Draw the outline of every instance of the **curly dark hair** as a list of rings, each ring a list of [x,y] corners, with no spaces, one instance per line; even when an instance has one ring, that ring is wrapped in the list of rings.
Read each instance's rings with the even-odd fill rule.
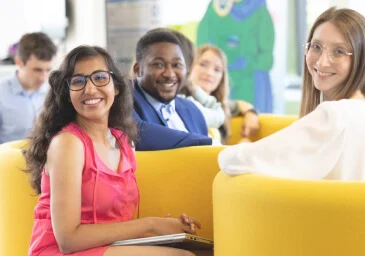
[[[93,57],[102,56],[109,70],[113,72],[112,76],[115,88],[119,90],[119,94],[115,96],[114,102],[110,109],[108,126],[123,131],[130,144],[136,139],[137,133],[136,124],[132,116],[133,108],[133,100],[130,87],[116,66],[111,56],[102,48],[95,46],[79,46],[72,50],[65,58],[61,66],[58,70],[52,72],[49,78],[49,82],[50,86],[42,111],[37,119],[30,136],[30,148],[24,152],[28,169],[25,171],[31,174],[31,184],[37,194],[41,194],[41,182],[42,170],[47,158],[47,151],[52,138],[64,127],[76,119],[76,111],[71,102],[69,90],[66,80],[73,75],[74,69],[77,62]]]

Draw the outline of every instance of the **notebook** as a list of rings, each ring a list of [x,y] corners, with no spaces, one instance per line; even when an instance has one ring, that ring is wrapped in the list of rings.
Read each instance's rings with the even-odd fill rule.
[[[213,240],[189,234],[183,233],[167,235],[149,237],[117,241],[111,244],[111,246],[123,246],[134,245],[147,246],[145,245],[154,246],[166,246],[178,248],[195,250],[206,249],[212,249],[214,244]]]

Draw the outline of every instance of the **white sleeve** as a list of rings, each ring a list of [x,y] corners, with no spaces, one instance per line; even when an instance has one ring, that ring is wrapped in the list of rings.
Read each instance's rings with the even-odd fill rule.
[[[255,173],[279,177],[303,179],[321,179],[327,175],[331,171],[338,160],[343,148],[344,135],[345,129],[349,123],[349,119],[345,109],[337,102],[326,102],[321,104],[311,113],[282,130],[272,135],[262,139],[254,143],[244,143],[228,147],[219,154],[218,160],[221,170],[231,175],[236,175],[246,173]]]
[[[218,107],[220,108],[211,108],[205,107],[199,102],[195,100],[191,97],[187,97],[187,99],[194,103],[199,109],[203,115],[208,127],[212,127],[219,128],[224,122],[225,118],[225,114],[221,106]]]

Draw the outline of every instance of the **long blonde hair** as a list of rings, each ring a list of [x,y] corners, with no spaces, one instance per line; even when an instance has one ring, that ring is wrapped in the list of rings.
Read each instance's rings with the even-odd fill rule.
[[[193,63],[193,67],[198,62],[200,58],[204,53],[208,51],[212,51],[222,62],[223,66],[223,75],[221,80],[218,86],[211,94],[213,96],[217,99],[217,101],[221,103],[226,116],[224,125],[228,135],[230,135],[230,116],[231,118],[230,110],[228,105],[229,95],[229,83],[227,63],[227,58],[225,53],[219,48],[213,45],[206,44],[199,47],[197,50],[196,56]]]
[[[334,95],[334,100],[347,99],[349,98],[358,90],[365,94],[365,32],[365,18],[359,13],[353,10],[344,8],[342,9],[337,9],[336,7],[332,7],[321,14],[317,19],[313,25],[308,36],[307,42],[311,42],[315,30],[322,24],[326,22],[330,22],[336,26],[341,31],[348,42],[351,46],[351,51],[353,54],[351,57],[351,71],[343,86],[337,88]],[[303,83],[303,90],[301,104],[300,115],[301,117],[311,112],[320,104],[321,92],[315,88],[312,77],[308,69],[305,57],[304,60]]]

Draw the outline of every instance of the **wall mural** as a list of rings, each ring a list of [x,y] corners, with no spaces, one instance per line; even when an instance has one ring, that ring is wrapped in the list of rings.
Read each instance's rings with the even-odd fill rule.
[[[273,57],[274,39],[275,39],[273,22],[266,5],[266,0],[212,0],[209,5],[203,18],[198,25],[197,36],[197,45],[199,46],[203,44],[210,43],[220,47],[226,54],[228,59],[231,91],[231,99],[242,99],[253,103],[259,111],[269,113],[273,111],[273,97],[269,72],[273,65]]]

